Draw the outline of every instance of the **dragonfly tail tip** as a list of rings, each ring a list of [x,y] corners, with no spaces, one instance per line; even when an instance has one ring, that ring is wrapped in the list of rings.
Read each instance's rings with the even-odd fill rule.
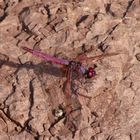
[[[32,49],[28,48],[24,46],[21,47],[21,48],[26,51],[31,52],[32,52]]]

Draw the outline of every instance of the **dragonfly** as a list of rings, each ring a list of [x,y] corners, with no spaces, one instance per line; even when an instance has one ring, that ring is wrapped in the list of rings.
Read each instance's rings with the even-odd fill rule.
[[[93,57],[89,57],[85,54],[82,54],[78,56],[74,59],[72,60],[68,60],[60,58],[53,56],[50,55],[37,50],[34,50],[27,47],[22,47],[23,50],[30,53],[35,56],[40,58],[45,61],[54,63],[59,65],[66,66],[66,79],[65,83],[64,92],[66,99],[66,115],[68,123],[66,124],[73,124],[72,121],[73,117],[70,116],[71,113],[73,109],[72,104],[73,99],[72,88],[71,89],[73,77],[73,73],[76,73],[78,76],[79,77],[91,78],[95,76],[95,67],[90,67],[86,68],[83,64],[84,61],[88,61],[97,60],[103,59],[105,57],[112,56],[120,54],[116,52],[103,54],[94,56]]]
[[[109,53],[98,55],[91,57],[87,57],[87,55],[86,54],[82,54],[77,57],[76,58],[72,60],[68,60],[60,58],[55,57],[48,54],[44,53],[40,51],[35,50],[25,47],[23,47],[21,48],[35,56],[40,58],[48,62],[51,62],[56,64],[63,65],[68,67],[72,66],[72,70],[79,74],[80,75],[84,76],[86,78],[91,78],[95,76],[95,72],[94,67],[89,67],[87,68],[82,65],[82,62],[85,61],[92,60],[96,60],[103,59],[105,57],[116,55],[118,55],[118,53],[114,52],[113,53]]]

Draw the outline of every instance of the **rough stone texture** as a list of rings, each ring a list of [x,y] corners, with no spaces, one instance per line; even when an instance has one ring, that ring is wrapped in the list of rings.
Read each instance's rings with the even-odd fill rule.
[[[138,0],[86,0],[0,0],[0,140],[7,140],[69,140],[73,139],[78,140],[140,140],[140,48],[140,1]],[[74,111],[67,115],[68,108],[67,107],[69,99],[64,95],[64,89],[66,82],[65,74],[61,66],[54,65],[43,61],[29,53],[27,53],[20,47],[25,46],[59,57],[71,60],[82,53],[87,53],[88,56],[94,56],[105,53],[116,52],[120,54],[95,61],[96,60],[85,61],[84,65],[88,67],[96,63],[96,76],[91,79],[85,79],[73,80],[72,88],[77,90],[71,90],[71,95],[70,102]],[[87,98],[81,95],[87,96],[92,98]],[[76,95],[72,92],[76,91]]]

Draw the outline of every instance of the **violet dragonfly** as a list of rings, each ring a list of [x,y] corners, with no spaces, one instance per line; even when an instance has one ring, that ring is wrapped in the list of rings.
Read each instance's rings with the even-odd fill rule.
[[[59,58],[46,54],[42,52],[25,47],[23,47],[21,48],[28,52],[29,52],[33,55],[38,57],[48,62],[51,62],[57,64],[66,66],[66,79],[67,77],[66,83],[64,88],[64,92],[66,97],[66,116],[68,123],[68,124],[72,123],[73,116],[72,119],[70,115],[73,109],[72,106],[72,96],[74,96],[70,93],[72,93],[71,89],[72,77],[74,72],[75,72],[79,75],[77,76],[84,76],[86,78],[91,78],[95,76],[95,72],[94,67],[91,67],[87,68],[82,65],[83,60],[84,61],[93,60],[98,60],[108,56],[118,55],[120,53],[108,53],[91,57],[87,57],[87,55],[85,54],[83,54],[75,58],[75,60],[67,60]],[[85,94],[84,96],[86,97]]]
[[[104,54],[91,57],[87,57],[86,54],[83,54],[77,57],[76,56],[76,61],[74,60],[71,61],[55,57],[44,53],[36,50],[31,49],[26,47],[22,47],[22,49],[26,50],[26,51],[31,53],[31,54],[40,58],[48,62],[50,62],[61,65],[67,66],[70,67],[68,66],[73,65],[73,71],[77,72],[79,74],[77,75],[82,75],[86,78],[91,78],[95,76],[95,72],[94,67],[85,68],[82,64],[82,61],[93,60],[97,59],[97,60],[101,59],[105,57],[116,55],[118,55],[118,53],[108,53]]]

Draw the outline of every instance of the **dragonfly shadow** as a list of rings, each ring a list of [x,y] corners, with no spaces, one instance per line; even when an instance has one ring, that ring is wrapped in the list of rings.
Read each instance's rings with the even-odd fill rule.
[[[44,74],[44,73],[52,75],[58,77],[63,77],[64,75],[63,71],[60,71],[62,70],[58,67],[54,66],[50,64],[45,64],[47,63],[42,62],[38,64],[32,64],[34,63],[29,61],[23,64],[21,63],[17,63],[12,61],[6,60],[1,60],[0,58],[0,68],[5,65],[6,66],[13,67],[11,68],[16,68],[15,72],[13,73],[17,73],[20,69],[25,68],[28,70],[32,69],[33,70],[35,71],[33,72],[40,74]]]

